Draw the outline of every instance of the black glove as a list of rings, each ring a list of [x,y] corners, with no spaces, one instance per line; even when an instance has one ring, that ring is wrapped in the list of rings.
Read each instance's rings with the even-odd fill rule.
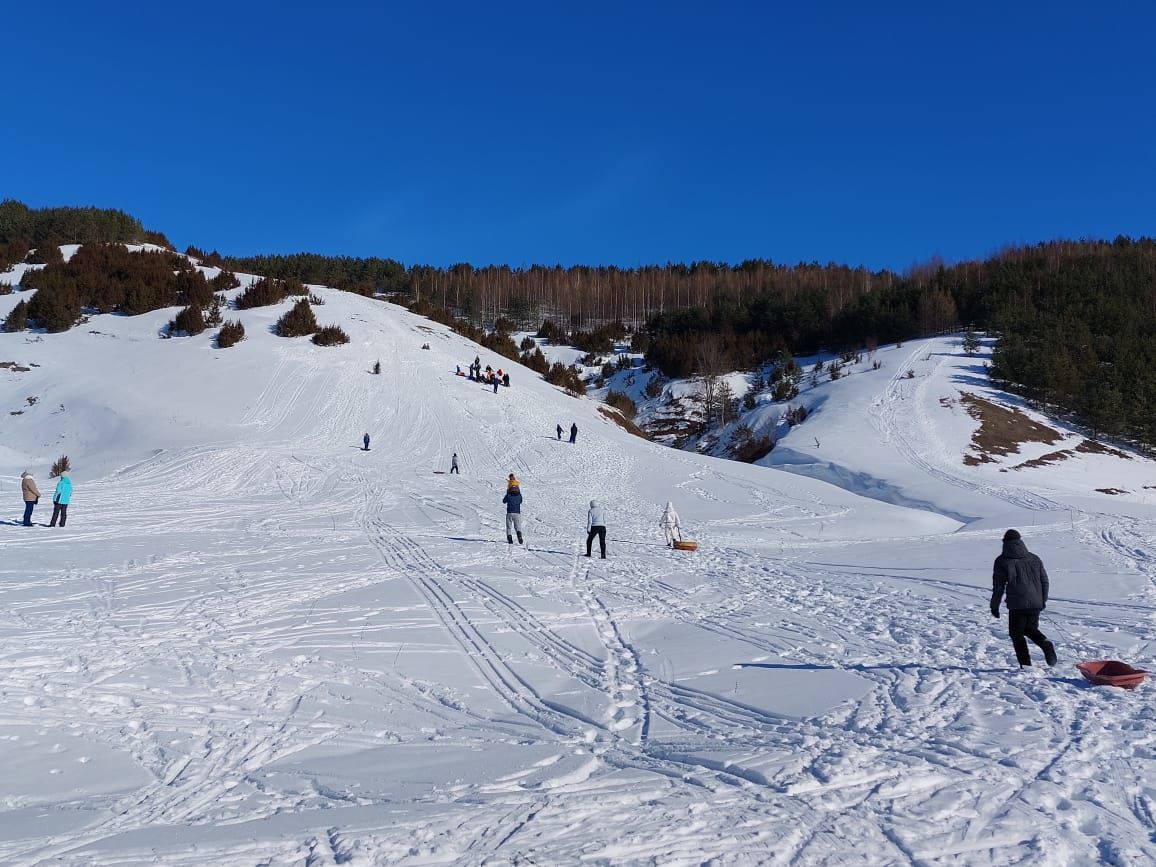
[[[998,619],[1000,617],[1000,613],[998,604],[993,604],[990,606],[990,610],[993,617]]]

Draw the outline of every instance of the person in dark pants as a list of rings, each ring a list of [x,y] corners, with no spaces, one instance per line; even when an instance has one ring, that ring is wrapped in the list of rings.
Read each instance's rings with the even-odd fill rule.
[[[38,502],[40,495],[38,488],[32,475],[26,471],[21,474],[21,483],[22,497],[25,508],[23,519],[23,526],[33,526],[31,518],[32,518],[33,511]]]
[[[588,534],[586,542],[587,548],[586,556],[591,557],[593,539],[597,537],[599,541],[601,558],[606,559],[606,525],[603,508],[595,500],[591,500],[588,515]]]
[[[569,443],[576,443],[576,441],[578,430],[576,423],[572,423],[570,434]]]
[[[363,439],[363,450],[368,451],[370,446],[370,437],[368,433],[365,433]]]
[[[455,451],[452,456],[450,474],[460,474],[458,463],[458,457]]]
[[[560,441],[563,433],[563,428],[559,423],[556,427],[556,433],[558,441]]]
[[[993,589],[990,606],[992,617],[999,618],[1001,601],[1005,596],[1009,613],[1009,632],[1020,667],[1032,666],[1026,639],[1030,640],[1042,649],[1048,666],[1055,665],[1057,657],[1054,645],[1039,629],[1039,613],[1045,608],[1049,593],[1049,579],[1040,557],[1028,551],[1018,531],[1010,528],[1003,536],[1003,551],[993,565]]]
[[[68,472],[64,470],[61,474],[53,495],[53,512],[49,526],[56,527],[59,519],[59,526],[63,528],[66,524],[68,506],[70,502],[72,491],[72,484]]]
[[[495,373],[492,378],[493,393],[497,394],[500,383],[500,380]]]

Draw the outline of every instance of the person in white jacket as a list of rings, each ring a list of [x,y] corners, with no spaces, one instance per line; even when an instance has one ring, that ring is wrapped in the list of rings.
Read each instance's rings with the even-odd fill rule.
[[[679,517],[671,502],[668,501],[660,523],[664,530],[667,546],[672,546],[675,540],[681,540],[681,532],[680,528]]]
[[[595,500],[591,500],[588,515],[587,527],[588,531],[586,556],[591,557],[593,538],[598,537],[600,546],[601,558],[606,559],[606,525],[603,507]]]

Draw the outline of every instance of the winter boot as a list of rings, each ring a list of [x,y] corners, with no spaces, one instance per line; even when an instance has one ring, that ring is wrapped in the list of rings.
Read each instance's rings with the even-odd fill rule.
[[[522,532],[518,532],[517,535],[518,543],[521,545],[525,544],[524,543],[523,537],[521,533]]]
[[[1054,666],[1057,661],[1057,654],[1053,643],[1049,641],[1043,645],[1045,660],[1048,666]]]
[[[513,538],[511,535],[507,534],[507,540],[508,544],[512,544],[513,542]]]

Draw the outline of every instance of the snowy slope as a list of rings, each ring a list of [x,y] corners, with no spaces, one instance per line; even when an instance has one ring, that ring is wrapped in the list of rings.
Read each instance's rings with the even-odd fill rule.
[[[16,519],[19,471],[32,468],[47,494],[47,464],[69,453],[77,491],[66,530],[0,525],[0,761],[0,862],[17,864],[646,863],[1145,863],[1152,859],[1156,728],[1146,686],[1131,694],[1086,688],[1071,663],[1104,655],[1150,664],[1156,576],[1151,504],[1143,497],[1086,494],[1072,462],[1011,474],[959,462],[973,420],[939,401],[972,364],[945,343],[905,348],[920,381],[899,379],[900,363],[850,377],[800,430],[822,443],[814,456],[786,440],[770,455],[795,472],[710,459],[640,441],[524,369],[480,352],[483,362],[511,368],[513,386],[496,394],[452,374],[479,350],[448,330],[383,303],[322,289],[318,321],[343,325],[353,342],[330,349],[268,333],[285,306],[239,312],[249,338],[231,350],[213,350],[209,335],[161,341],[156,335],[173,310],[135,317],[100,316],[64,335],[0,334],[0,356],[29,370],[0,369],[0,478]],[[1049,565],[1054,597],[1042,625],[1061,647],[1057,670],[1013,671],[1010,643],[986,609],[991,566],[1003,527],[1014,523]],[[505,544],[500,501],[507,472],[523,479],[528,548]],[[583,558],[585,507],[592,497],[608,505],[610,559]],[[702,550],[678,556],[662,546],[656,521],[670,498]],[[574,420],[581,430],[574,447],[552,435]],[[1152,466],[1129,461],[1131,489]],[[444,475],[456,450],[463,475]],[[0,296],[0,316],[17,300]]]

